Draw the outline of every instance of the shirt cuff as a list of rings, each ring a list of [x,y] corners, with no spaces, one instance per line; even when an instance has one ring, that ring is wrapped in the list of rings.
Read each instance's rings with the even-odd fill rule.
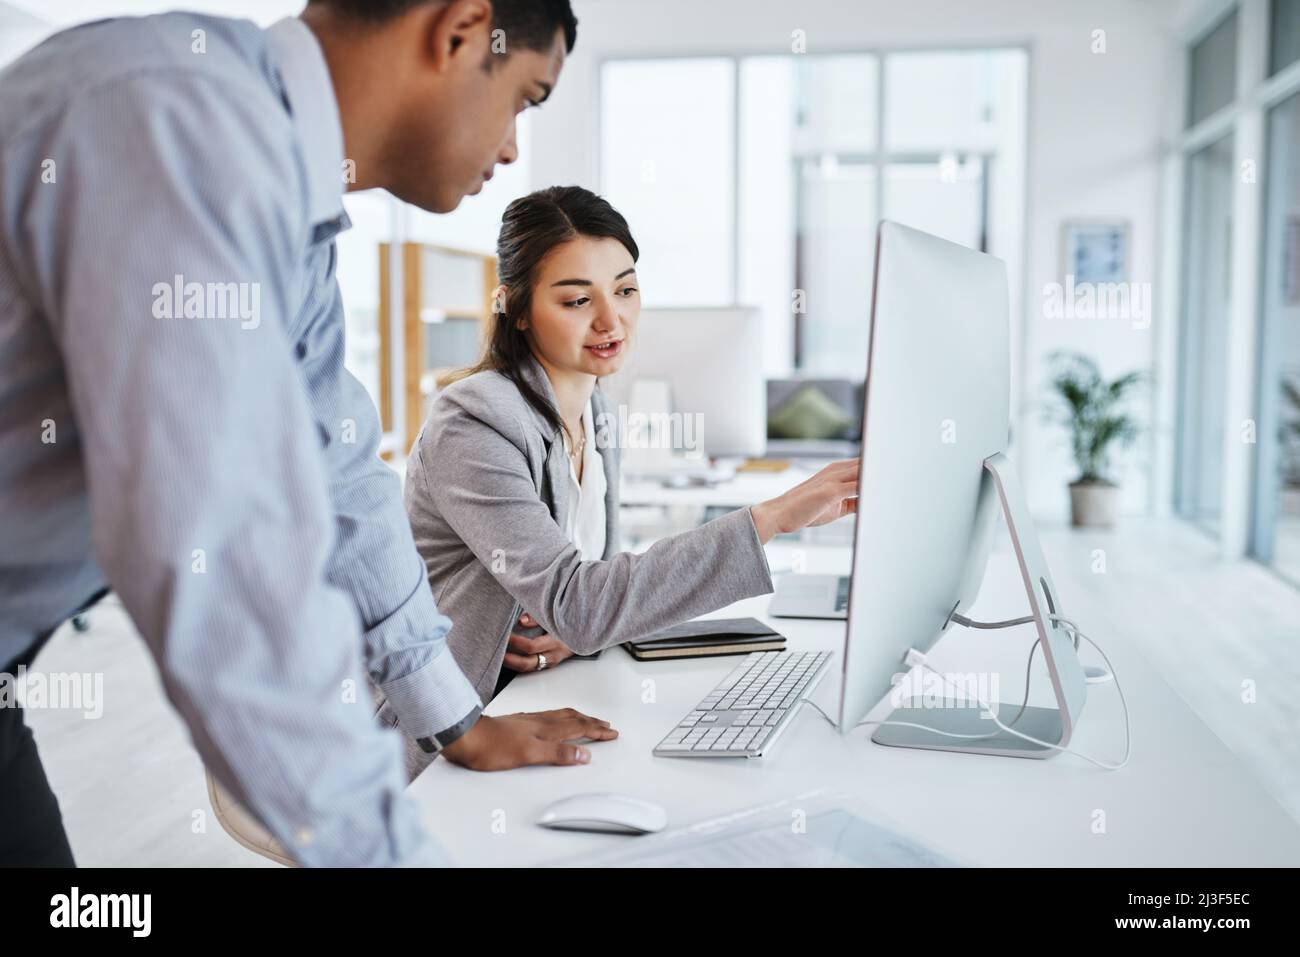
[[[422,667],[399,678],[379,684],[397,718],[399,727],[407,735],[416,739],[434,736],[460,722],[474,709],[481,707],[479,696],[461,670],[450,651],[445,647]]]

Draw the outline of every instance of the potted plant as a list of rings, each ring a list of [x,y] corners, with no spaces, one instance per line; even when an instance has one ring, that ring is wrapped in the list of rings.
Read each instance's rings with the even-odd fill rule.
[[[1114,447],[1130,447],[1140,431],[1137,423],[1124,407],[1132,392],[1146,380],[1146,374],[1135,370],[1110,381],[1104,380],[1095,362],[1084,354],[1056,352],[1051,357],[1055,369],[1051,384],[1056,400],[1050,409],[1053,419],[1070,429],[1072,453],[1080,475],[1070,485],[1072,524],[1076,526],[1107,527],[1114,525],[1120,486],[1110,478],[1110,456]]]

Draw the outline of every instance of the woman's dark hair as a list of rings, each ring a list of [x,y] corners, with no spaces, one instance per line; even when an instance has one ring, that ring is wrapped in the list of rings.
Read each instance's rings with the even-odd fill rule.
[[[495,303],[484,356],[476,366],[449,377],[448,382],[481,371],[495,370],[512,381],[532,407],[558,432],[564,429],[562,418],[546,396],[523,379],[522,371],[532,352],[525,333],[516,324],[530,314],[533,287],[540,262],[557,246],[579,237],[615,239],[626,248],[635,263],[640,253],[623,216],[601,197],[579,186],[545,188],[511,202],[504,214],[497,247],[497,269],[499,282],[506,287],[505,304]]]

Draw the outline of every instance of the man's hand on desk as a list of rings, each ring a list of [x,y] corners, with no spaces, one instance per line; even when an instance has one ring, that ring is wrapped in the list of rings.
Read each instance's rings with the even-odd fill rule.
[[[548,633],[532,636],[528,636],[512,633],[503,661],[504,666],[516,672],[530,672],[540,670],[541,655],[545,656],[546,668],[553,667],[564,660],[573,656],[574,652],[561,641]],[[535,619],[526,613],[519,618],[519,625],[525,628],[538,627]]]
[[[505,770],[528,765],[584,765],[590,761],[590,751],[585,747],[567,742],[583,738],[599,741],[616,739],[619,733],[606,721],[588,716],[572,708],[535,713],[520,713],[496,717],[481,716],[471,729],[443,750],[442,754],[455,763],[473,770],[484,771]]]
[[[858,490],[857,486],[859,462],[857,458],[831,463],[810,478],[778,497],[751,507],[750,511],[761,542],[766,544],[777,534],[798,531],[805,527],[822,525],[856,512]]]

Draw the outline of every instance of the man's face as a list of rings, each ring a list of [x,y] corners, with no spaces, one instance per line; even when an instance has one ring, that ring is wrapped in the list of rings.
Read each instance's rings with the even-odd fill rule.
[[[488,23],[469,31],[445,58],[432,83],[420,83],[403,113],[404,120],[388,152],[395,174],[389,188],[399,198],[432,212],[443,213],[454,210],[465,196],[478,193],[497,165],[517,160],[516,118],[522,111],[545,100],[555,86],[565,58],[564,32],[558,28],[549,51],[538,51],[511,47],[505,36],[506,54],[492,52],[492,38]]]

